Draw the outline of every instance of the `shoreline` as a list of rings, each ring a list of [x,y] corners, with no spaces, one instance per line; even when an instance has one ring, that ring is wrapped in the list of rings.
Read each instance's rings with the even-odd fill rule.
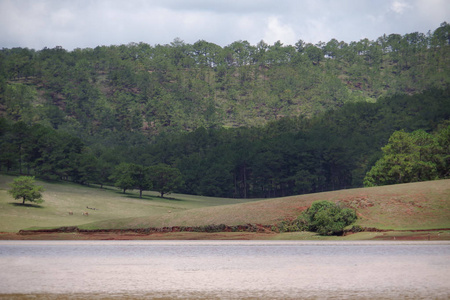
[[[317,240],[387,240],[410,241],[446,241],[450,240],[450,229],[432,229],[430,230],[400,230],[354,233],[336,237],[337,236],[326,237],[307,232],[302,232],[280,233],[265,231],[267,232],[190,232],[186,231],[170,232],[153,232],[147,233],[122,230],[106,231],[97,231],[67,232],[55,231],[45,232],[39,231],[22,233],[6,232],[0,232],[0,240]]]

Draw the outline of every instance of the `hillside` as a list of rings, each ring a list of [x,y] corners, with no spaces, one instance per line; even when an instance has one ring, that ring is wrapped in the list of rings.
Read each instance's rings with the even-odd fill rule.
[[[223,48],[205,41],[187,44],[178,39],[167,45],[130,44],[117,46],[106,46],[68,51],[59,47],[39,50],[20,48],[0,49],[0,170],[16,174],[33,174],[42,179],[68,181],[86,185],[96,184],[113,186],[119,182],[116,168],[122,164],[143,170],[162,164],[179,170],[180,177],[174,191],[178,193],[229,198],[269,198],[361,187],[367,174],[383,154],[381,150],[396,131],[426,131],[438,157],[432,157],[435,171],[420,180],[448,178],[449,162],[445,157],[449,146],[444,130],[450,118],[450,47],[448,37],[450,25],[444,21],[440,27],[429,33],[389,34],[374,40],[363,39],[349,44],[333,40],[315,45],[299,42],[294,45],[235,42]]]
[[[356,224],[365,227],[375,227],[381,229],[398,229],[396,230],[450,228],[450,180],[435,181],[368,188],[353,189],[280,198],[220,206],[200,208],[155,216],[134,218],[117,221],[110,221],[88,224],[84,228],[137,228],[173,226],[197,226],[213,224],[239,225],[244,224],[274,224],[285,219],[295,218],[315,201],[324,200],[341,203],[356,210],[359,218]]]
[[[429,90],[412,96],[402,95],[380,99],[375,103],[347,103],[337,110],[318,115],[313,118],[284,118],[261,127],[227,129],[223,128],[199,128],[193,132],[162,134],[151,141],[135,136],[131,133],[117,134],[116,138],[104,140],[100,137],[96,144],[87,145],[85,141],[63,130],[56,130],[41,124],[28,124],[22,121],[16,122],[0,118],[0,169],[17,174],[32,174],[44,179],[69,181],[87,185],[94,184],[114,186],[122,176],[132,176],[133,188],[137,187],[136,179],[142,177],[134,172],[139,169],[149,177],[151,167],[160,164],[169,165],[181,178],[180,184],[173,190],[178,193],[230,198],[268,198],[361,187],[366,174],[382,155],[381,148],[388,143],[397,131],[406,132],[399,135],[412,147],[401,149],[416,149],[408,161],[415,164],[415,168],[407,167],[409,173],[422,174],[421,178],[416,176],[402,177],[411,181],[421,181],[449,177],[450,161],[446,158],[450,149],[450,89],[442,90]],[[430,163],[422,173],[416,167],[425,165],[419,161],[428,159]],[[389,184],[402,183],[398,178],[390,178]],[[425,150],[426,155],[419,155],[421,147]]]
[[[143,199],[139,199],[136,191],[124,194],[115,188],[108,188],[88,187],[70,183],[37,181],[37,185],[43,185],[46,191],[42,194],[45,202],[40,205],[21,206],[19,201],[15,201],[7,192],[14,177],[0,174],[0,232],[16,232],[21,229],[33,227],[45,227],[74,226],[92,222],[129,217],[133,218],[145,216],[159,216],[169,212],[175,212],[191,209],[212,206],[242,203],[243,201],[236,199],[215,198],[186,195],[175,195],[176,198],[168,198],[162,199],[157,197],[158,193],[147,192]],[[88,212],[90,216],[83,216],[83,212]],[[97,208],[92,210],[86,207]],[[69,215],[70,211],[74,215]]]
[[[310,117],[326,111],[338,109],[345,103],[366,101],[374,102],[381,97],[399,94],[415,94],[432,88],[447,89],[450,81],[448,32],[450,25],[444,21],[441,26],[428,34],[416,32],[403,35],[387,33],[375,40],[364,39],[347,43],[335,39],[315,45],[300,41],[294,45],[284,45],[279,42],[271,46],[263,42],[253,45],[245,41],[237,41],[224,48],[206,41],[187,44],[178,39],[167,45],[152,45],[137,43],[115,46],[105,46],[67,51],[60,47],[39,50],[24,48],[0,49],[0,116],[16,121],[36,122],[71,132],[91,141],[115,138],[120,133],[144,135],[149,138],[164,132],[192,131],[200,127],[211,128],[223,127],[260,126],[283,117]]]
[[[234,199],[214,198],[173,194],[170,198],[162,199],[152,192],[147,192],[143,199],[137,198],[137,193],[123,194],[114,189],[89,188],[71,184],[40,182],[46,189],[44,196],[45,202],[39,206],[20,206],[5,192],[14,177],[0,175],[0,232],[16,232],[21,229],[58,227],[63,226],[77,226],[88,229],[126,229],[171,226],[200,226],[216,224],[236,225],[251,224],[260,224],[271,225],[288,218],[295,218],[315,200],[327,200],[341,203],[355,209],[359,217],[357,224],[364,227],[375,227],[381,229],[435,229],[450,228],[450,180],[444,180],[359,189],[353,189],[272,199],[247,201]],[[89,211],[89,216],[82,216],[83,211]],[[98,210],[89,210],[87,206]],[[74,215],[68,215],[70,210]]]

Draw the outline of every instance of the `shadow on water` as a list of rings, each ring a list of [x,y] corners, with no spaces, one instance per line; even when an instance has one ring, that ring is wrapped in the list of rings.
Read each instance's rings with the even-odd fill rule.
[[[26,204],[14,202],[9,202],[8,204],[13,206],[20,207],[38,208],[45,208],[42,206],[37,204],[33,204],[25,203]]]

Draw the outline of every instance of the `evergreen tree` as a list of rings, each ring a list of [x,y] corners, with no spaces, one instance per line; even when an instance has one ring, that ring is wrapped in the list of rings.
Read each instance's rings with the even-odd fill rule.
[[[440,176],[439,171],[444,169],[445,162],[445,158],[448,154],[443,149],[434,135],[429,134],[422,130],[418,130],[411,133],[407,133],[403,131],[397,131],[392,134],[387,145],[382,148],[383,156],[367,174],[364,180],[364,185],[369,186],[404,183],[438,179]]]

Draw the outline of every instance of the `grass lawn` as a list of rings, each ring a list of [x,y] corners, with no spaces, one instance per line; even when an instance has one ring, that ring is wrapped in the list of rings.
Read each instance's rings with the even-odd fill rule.
[[[144,192],[144,197],[140,199],[136,190],[125,194],[114,188],[87,187],[69,183],[36,181],[38,185],[43,185],[46,190],[43,195],[45,202],[39,205],[20,205],[20,201],[15,201],[7,192],[8,184],[14,180],[12,176],[0,175],[0,232],[17,232],[22,229],[68,226],[78,226],[84,229],[120,229],[181,226],[198,226],[216,224],[236,225],[251,224],[275,224],[282,220],[296,217],[314,201],[325,200],[341,203],[356,210],[359,218],[356,224],[365,227],[400,230],[450,228],[450,180],[444,180],[378,187],[354,189],[262,200],[254,199],[232,199],[173,194],[161,199],[156,192]],[[318,238],[305,233],[282,234],[277,238],[310,239]],[[368,233],[362,233],[345,239],[359,238],[363,240]],[[84,216],[82,212],[88,212],[90,216]],[[87,206],[96,210],[86,209]]]
[[[14,177],[0,174],[0,232],[16,232],[22,229],[33,228],[41,228],[65,226],[75,226],[102,221],[120,224],[123,218],[156,217],[183,212],[187,210],[211,206],[241,203],[246,201],[232,199],[173,194],[161,199],[156,192],[146,192],[141,200],[136,190],[124,194],[117,189],[111,187],[102,189],[98,187],[88,187],[70,183],[58,182],[46,182],[37,180],[35,184],[44,186],[45,190],[43,194],[44,203],[37,205],[21,205],[21,201],[13,199],[7,192]],[[88,212],[90,216],[84,216],[82,212]],[[95,211],[85,207],[96,208]],[[69,215],[70,211],[74,215]]]

